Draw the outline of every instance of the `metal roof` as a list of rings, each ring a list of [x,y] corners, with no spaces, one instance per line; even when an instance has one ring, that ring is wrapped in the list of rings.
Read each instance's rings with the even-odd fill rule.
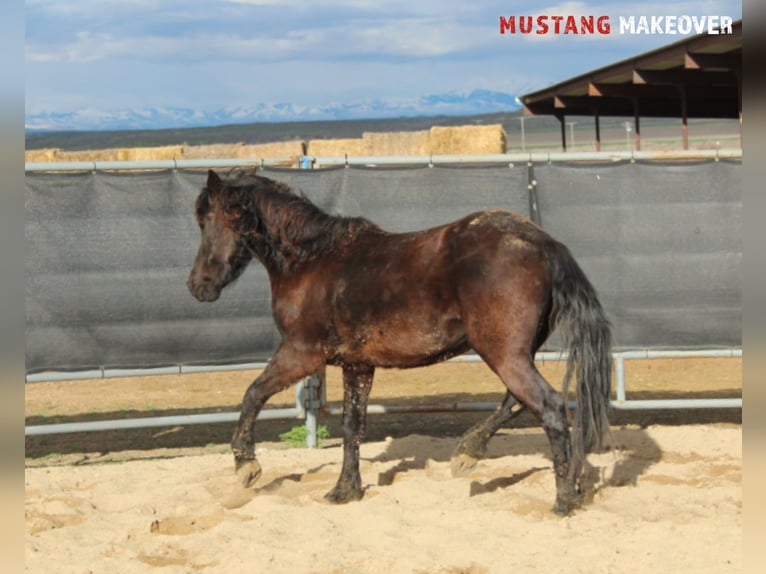
[[[741,118],[742,30],[742,20],[733,23],[731,34],[703,34],[687,38],[658,49],[582,74],[549,87],[520,97],[526,115],[587,116],[681,117],[686,118]]]

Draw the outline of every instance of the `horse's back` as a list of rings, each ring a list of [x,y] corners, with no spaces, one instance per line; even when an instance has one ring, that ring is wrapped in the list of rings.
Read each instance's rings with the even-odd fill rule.
[[[456,235],[462,239],[472,239],[491,243],[493,240],[502,239],[506,241],[512,240],[518,247],[525,243],[530,247],[543,247],[547,242],[552,240],[551,236],[527,217],[515,212],[498,209],[491,209],[470,214],[450,224]]]
[[[380,315],[391,314],[401,308],[411,313],[418,309],[444,311],[457,305],[458,287],[467,282],[475,282],[488,288],[488,282],[509,283],[517,276],[547,276],[546,251],[548,244],[554,240],[542,229],[524,216],[509,211],[488,210],[471,214],[454,222],[421,231],[397,234],[374,229],[362,233],[334,263],[334,290],[341,289],[345,297],[355,299],[355,314]]]

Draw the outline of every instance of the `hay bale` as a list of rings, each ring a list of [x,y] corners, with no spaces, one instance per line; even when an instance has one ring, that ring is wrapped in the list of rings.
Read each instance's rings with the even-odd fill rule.
[[[483,126],[473,125],[449,127],[432,127],[429,134],[430,148],[430,153],[435,155],[448,154],[484,154],[505,153],[506,149],[507,136],[501,124],[494,124]]]
[[[31,150],[25,150],[25,162],[30,163],[49,163],[58,161],[57,156],[59,149],[57,148],[45,148],[47,149]]]
[[[347,138],[345,139],[324,139],[310,140],[308,144],[308,153],[313,156],[324,157],[335,157],[347,155],[350,156],[362,156],[369,155],[367,152],[366,143],[363,138]]]
[[[305,143],[301,140],[293,140],[289,141],[244,145],[239,151],[238,158],[295,158],[295,161],[299,157],[305,154]]]
[[[179,145],[173,146],[138,147],[132,148],[123,148],[118,150],[118,155],[119,161],[142,161],[165,160],[180,159],[183,154],[183,146]]]
[[[240,153],[244,145],[242,141],[237,143],[225,144],[193,145],[195,146],[183,145],[182,154],[183,159],[200,159],[223,158],[234,158],[241,157]]]
[[[365,143],[366,155],[380,156],[403,155],[427,155],[429,152],[429,131],[415,131],[413,132],[367,132],[363,133],[363,139]]]
[[[192,146],[183,146],[183,159],[229,159],[236,158],[249,159],[272,158],[290,158],[291,163],[297,162],[297,158],[304,154],[304,142],[300,140],[287,141],[262,144],[245,144],[241,142],[230,144],[216,144]]]
[[[59,149],[30,150],[25,152],[25,162],[84,161],[134,161],[184,159],[233,158],[290,158],[293,163],[303,154],[321,157],[343,157],[407,155],[478,154],[506,153],[506,135],[501,124],[483,126],[432,127],[429,131],[399,132],[364,132],[362,138],[330,139],[317,139],[309,141],[307,147],[301,140],[246,145],[242,143],[200,145],[196,146],[182,145],[79,151],[63,151]]]
[[[82,162],[105,161],[116,161],[118,158],[118,149],[105,149],[103,150],[62,151],[59,151],[56,157],[56,161],[67,162]]]
[[[308,153],[314,156],[374,156],[446,154],[475,154],[506,153],[506,135],[501,123],[483,126],[474,125],[451,127],[433,127],[427,131],[401,132],[365,132],[361,138],[314,140],[309,141]]]

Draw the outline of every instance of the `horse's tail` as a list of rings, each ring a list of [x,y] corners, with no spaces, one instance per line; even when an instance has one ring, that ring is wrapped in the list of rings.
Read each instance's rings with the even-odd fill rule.
[[[551,327],[558,326],[563,337],[564,346],[568,353],[567,366],[563,384],[563,394],[566,399],[572,376],[576,381],[576,407],[572,423],[572,449],[573,461],[571,472],[579,474],[587,452],[604,449],[609,432],[609,404],[612,378],[611,325],[602,307],[594,288],[565,245],[554,241],[548,254],[552,278],[552,294]]]

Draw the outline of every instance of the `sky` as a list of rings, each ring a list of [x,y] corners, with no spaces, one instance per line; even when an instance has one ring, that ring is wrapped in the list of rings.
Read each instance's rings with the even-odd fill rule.
[[[552,3],[509,0],[432,1],[414,0],[182,0],[26,0],[25,114],[91,110],[107,112],[122,109],[178,107],[209,111],[258,103],[284,102],[299,106],[417,98],[421,96],[483,89],[518,95],[542,88],[575,75],[683,39],[678,35],[617,34],[619,16],[720,15],[741,19],[741,1],[575,2]],[[500,34],[500,16],[576,15],[610,16],[610,35]]]

